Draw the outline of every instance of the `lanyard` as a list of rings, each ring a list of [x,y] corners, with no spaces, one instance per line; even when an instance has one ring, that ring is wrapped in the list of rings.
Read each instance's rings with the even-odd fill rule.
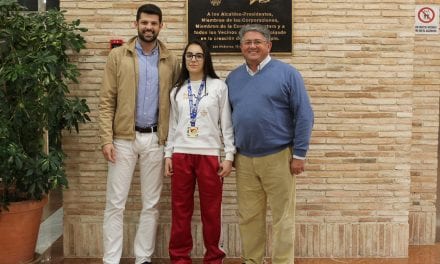
[[[195,127],[196,120],[198,107],[200,101],[202,97],[201,95],[203,90],[205,86],[205,80],[202,80],[198,90],[197,97],[195,97],[192,91],[190,80],[188,78],[188,86],[187,86],[189,102],[190,114],[190,123],[192,127]]]

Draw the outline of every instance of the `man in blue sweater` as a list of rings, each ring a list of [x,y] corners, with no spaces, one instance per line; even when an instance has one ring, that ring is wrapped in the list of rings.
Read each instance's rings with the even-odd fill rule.
[[[262,264],[265,255],[266,239],[266,205],[268,200],[272,215],[272,264],[294,264],[295,198],[295,176],[303,172],[313,125],[314,114],[300,73],[290,65],[272,58],[269,54],[272,46],[269,29],[262,25],[254,24],[242,27],[239,33],[241,50],[246,62],[230,73],[226,80],[228,85],[237,154],[235,160],[240,233],[242,241],[242,253],[243,263]]]

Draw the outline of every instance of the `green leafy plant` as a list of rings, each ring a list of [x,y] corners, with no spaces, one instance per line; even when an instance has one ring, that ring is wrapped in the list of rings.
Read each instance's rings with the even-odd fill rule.
[[[68,186],[63,164],[65,155],[62,149],[61,139],[63,130],[79,130],[79,124],[90,120],[88,114],[90,110],[85,100],[70,96],[69,85],[78,81],[79,72],[76,65],[70,62],[72,56],[85,47],[85,41],[79,32],[86,32],[85,28],[79,27],[81,21],[66,22],[63,11],[52,10],[45,12],[25,12],[24,8],[14,0],[0,0],[0,189],[0,209],[7,209],[8,204],[15,201],[34,199],[38,200],[55,188]],[[49,134],[49,153],[44,152],[44,136],[46,130]]]

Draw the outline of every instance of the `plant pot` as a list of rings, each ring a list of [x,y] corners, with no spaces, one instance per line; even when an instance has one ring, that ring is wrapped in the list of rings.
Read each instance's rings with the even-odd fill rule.
[[[32,261],[34,257],[35,249],[44,206],[48,200],[46,196],[40,201],[30,201],[14,202],[9,205],[9,211],[3,210],[0,213],[0,259],[2,264],[11,264],[24,263]]]

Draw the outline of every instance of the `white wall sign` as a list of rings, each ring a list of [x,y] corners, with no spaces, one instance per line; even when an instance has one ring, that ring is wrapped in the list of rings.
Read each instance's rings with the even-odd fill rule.
[[[415,34],[439,34],[439,5],[417,5],[415,9]]]

